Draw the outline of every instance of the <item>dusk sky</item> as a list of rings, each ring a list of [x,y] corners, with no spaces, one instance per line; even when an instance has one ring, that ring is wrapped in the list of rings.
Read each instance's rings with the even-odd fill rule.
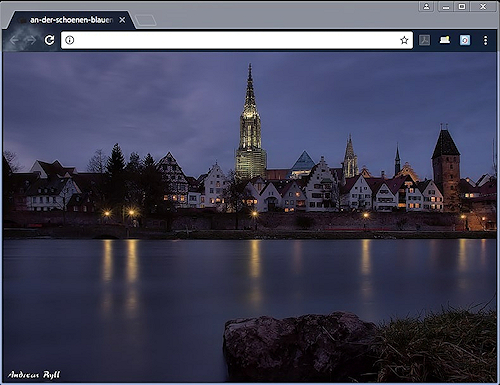
[[[252,63],[256,100],[262,123],[262,146],[268,153],[268,168],[290,168],[305,149],[316,163],[324,156],[330,167],[341,167],[347,138],[350,133],[360,169],[364,164],[375,177],[383,170],[391,177],[394,172],[394,157],[398,141],[402,165],[408,161],[420,178],[432,178],[431,156],[439,134],[440,123],[448,123],[450,132],[461,154],[461,176],[476,180],[483,174],[492,172],[492,147],[496,132],[496,86],[495,53],[335,52],[106,52],[14,53],[4,52],[3,60],[4,82],[3,149],[15,152],[26,173],[36,159],[51,162],[57,159],[65,166],[74,166],[83,173],[97,148],[109,155],[114,144],[119,143],[127,160],[133,150],[143,157],[149,152],[157,161],[170,151],[188,176],[196,177],[205,172],[217,161],[225,172],[234,168],[234,152],[239,143],[239,118],[244,104],[248,63]]]

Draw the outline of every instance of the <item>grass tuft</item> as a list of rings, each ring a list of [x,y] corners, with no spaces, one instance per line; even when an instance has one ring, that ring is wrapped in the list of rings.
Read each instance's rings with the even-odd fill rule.
[[[393,320],[380,326],[380,334],[376,345],[378,374],[377,382],[496,382],[497,348],[497,317],[496,310],[481,310],[477,312],[458,309],[448,309],[438,313],[431,313],[422,318],[409,318],[398,320]]]

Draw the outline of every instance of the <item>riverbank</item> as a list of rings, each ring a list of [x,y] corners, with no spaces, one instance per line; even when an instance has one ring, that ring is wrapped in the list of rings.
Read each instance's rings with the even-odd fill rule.
[[[399,319],[378,325],[360,320],[354,313],[336,312],[329,315],[307,315],[279,320],[269,317],[229,320],[225,326],[223,347],[230,381],[269,382],[284,379],[288,382],[467,382],[497,382],[497,365],[497,310],[480,310],[476,312],[463,309],[449,309],[441,312],[428,314],[424,317]]]
[[[38,239],[42,238],[65,239],[148,239],[152,240],[193,239],[220,239],[227,240],[250,239],[463,239],[496,239],[497,235],[496,231],[414,231],[328,230],[319,231],[315,230],[180,230],[168,232],[158,229],[148,229],[119,226],[96,225],[98,226],[70,226],[27,228],[3,228],[3,239],[27,239],[31,238]]]

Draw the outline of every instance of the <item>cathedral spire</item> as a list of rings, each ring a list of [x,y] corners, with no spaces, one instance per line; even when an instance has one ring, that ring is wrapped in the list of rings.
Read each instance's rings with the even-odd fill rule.
[[[245,102],[244,110],[247,111],[256,111],[256,107],[255,96],[253,87],[252,70],[251,64],[250,62],[248,69],[248,73],[247,86]]]
[[[346,158],[350,157],[354,157],[353,144],[352,146],[351,134],[349,134],[349,135],[346,148],[345,157]]]
[[[352,142],[351,135],[350,133],[348,138],[343,165],[344,178],[349,178],[355,176],[359,174],[357,163],[357,157],[354,152]]]
[[[240,141],[238,149],[236,153],[236,174],[239,179],[250,179],[259,175],[264,177],[267,164],[267,156],[265,151],[261,146],[261,123],[259,114],[256,107],[255,97],[253,85],[252,70],[251,64],[248,65],[248,74],[245,101],[243,112],[240,116]]]

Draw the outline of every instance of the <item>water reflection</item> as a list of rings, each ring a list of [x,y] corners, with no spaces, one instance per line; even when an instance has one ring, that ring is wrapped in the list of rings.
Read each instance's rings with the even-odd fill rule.
[[[260,251],[261,244],[261,240],[250,240],[250,276],[252,280],[252,284],[249,297],[250,301],[256,310],[260,309],[260,307],[262,300],[261,273],[261,249]]]
[[[367,239],[363,239],[361,242],[361,293],[365,301],[371,300],[373,295],[372,269],[371,254],[371,240]]]
[[[461,272],[465,272],[467,269],[467,239],[460,238],[459,241],[458,266],[458,270]]]
[[[481,239],[481,245],[480,250],[481,250],[480,254],[481,266],[483,269],[486,267],[486,259],[487,255],[486,244],[486,239]]]
[[[138,276],[138,261],[137,250],[138,240],[127,240],[127,257],[126,262],[127,282],[128,282],[126,302],[125,308],[128,315],[134,318],[137,316],[138,306],[138,295],[137,290],[136,283]]]
[[[104,249],[103,256],[104,254],[103,263],[103,267],[102,271],[103,271],[102,277],[104,282],[108,282],[108,281],[112,280],[113,270],[113,265],[112,244],[112,240],[104,240],[103,243]]]
[[[112,310],[112,304],[113,300],[110,285],[112,281],[113,275],[113,255],[112,240],[103,240],[103,253],[102,276],[102,280],[105,285],[104,286],[103,295],[101,303],[101,308],[105,315],[110,315]]]
[[[293,245],[292,268],[295,275],[301,275],[302,273],[303,266],[302,253],[302,244],[300,240],[296,240],[293,244]]]
[[[259,278],[261,274],[261,269],[260,246],[260,241],[258,240],[252,240],[250,241],[251,245],[250,268],[250,273],[252,278]]]
[[[371,240],[367,239],[363,239],[361,242],[362,254],[361,267],[361,271],[362,275],[366,276],[371,274],[371,270],[372,268],[371,263],[370,248],[370,244]]]
[[[137,258],[137,246],[138,240],[128,240],[127,243],[128,248],[127,257],[127,281],[130,283],[136,282],[137,278],[138,269]]]

